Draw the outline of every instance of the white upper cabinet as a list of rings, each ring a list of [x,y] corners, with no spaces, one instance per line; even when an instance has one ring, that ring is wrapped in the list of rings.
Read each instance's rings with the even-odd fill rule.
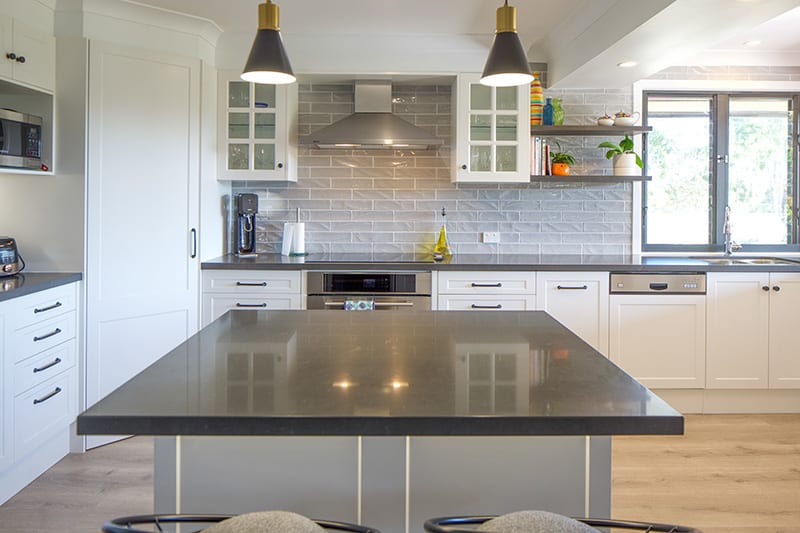
[[[0,16],[0,43],[2,43],[2,57],[0,57],[0,77],[46,90],[52,92],[55,87],[55,38],[33,27],[7,16]]]
[[[225,71],[219,73],[219,131],[218,180],[258,180],[297,181],[297,84],[283,85],[256,84],[240,80],[238,72]]]
[[[455,144],[452,181],[458,183],[530,183],[529,86],[499,87],[484,86],[479,83],[480,74],[459,74],[454,95],[455,123]]]

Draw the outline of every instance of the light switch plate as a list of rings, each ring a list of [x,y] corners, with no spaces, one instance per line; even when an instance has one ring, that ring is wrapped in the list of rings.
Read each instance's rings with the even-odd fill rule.
[[[482,232],[482,243],[499,243],[500,239],[499,232]]]

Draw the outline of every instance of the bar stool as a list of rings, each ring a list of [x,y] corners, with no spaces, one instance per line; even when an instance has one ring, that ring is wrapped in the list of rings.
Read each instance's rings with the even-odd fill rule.
[[[192,533],[204,531],[211,533],[312,533],[330,531],[339,531],[357,533],[380,533],[378,529],[342,522],[311,519],[295,513],[284,511],[264,511],[237,515],[193,515],[185,514],[169,515],[161,514],[129,516],[112,519],[102,526],[102,533],[148,533],[166,531],[162,526],[177,524],[193,524],[201,529],[191,529]]]
[[[623,529],[650,532],[685,533],[702,533],[698,529],[678,525],[590,518],[571,518],[544,511],[520,511],[504,515],[466,516],[453,516],[433,518],[424,522],[424,530],[430,533],[474,533],[478,531],[501,533],[597,533],[596,528]]]

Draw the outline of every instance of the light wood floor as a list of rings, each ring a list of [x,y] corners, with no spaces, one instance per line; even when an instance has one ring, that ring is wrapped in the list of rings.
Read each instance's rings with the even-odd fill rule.
[[[656,521],[694,526],[707,533],[760,532],[800,533],[800,415],[695,415],[686,417],[686,435],[666,437],[615,437],[613,463],[613,517],[622,519]],[[0,533],[82,533],[97,532],[101,523],[110,517],[152,512],[152,438],[138,437],[79,454],[68,456],[0,508]]]

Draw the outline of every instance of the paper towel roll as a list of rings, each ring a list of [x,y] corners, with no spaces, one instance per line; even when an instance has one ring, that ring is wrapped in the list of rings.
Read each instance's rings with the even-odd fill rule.
[[[290,255],[305,255],[305,223],[294,223],[294,228],[292,238],[292,244],[291,248]]]

